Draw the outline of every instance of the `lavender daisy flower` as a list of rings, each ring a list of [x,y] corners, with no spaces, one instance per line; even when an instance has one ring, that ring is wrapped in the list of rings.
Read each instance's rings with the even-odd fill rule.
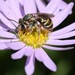
[[[25,66],[25,71],[27,75],[32,75],[34,71],[35,67],[34,68],[35,62],[35,58],[39,61],[43,63],[48,69],[55,72],[57,69],[56,65],[55,64],[51,59],[46,53],[44,50],[44,48],[51,50],[57,50],[61,51],[62,50],[66,50],[73,49],[73,47],[68,47],[64,48],[62,47],[58,47],[56,46],[70,45],[75,44],[75,39],[68,40],[65,38],[68,38],[74,36],[75,36],[75,23],[73,23],[63,28],[56,31],[52,32],[52,28],[53,29],[59,25],[64,21],[66,17],[72,13],[72,10],[74,3],[72,2],[68,4],[66,3],[62,0],[50,0],[48,4],[49,5],[45,5],[41,0],[9,0],[3,1],[5,0],[0,0],[0,32],[0,50],[11,49],[16,51],[18,51],[11,55],[12,60],[13,59],[20,59],[24,56],[27,56],[27,58]],[[46,22],[45,22],[43,18],[39,19],[40,15],[39,17],[35,17],[37,16],[37,13],[46,13],[47,17]],[[46,24],[50,21],[51,28],[50,28],[51,30],[49,31],[47,26],[45,25],[43,26],[40,22],[39,20],[41,20],[42,23]],[[49,16],[47,14],[50,14],[48,13],[53,14],[53,18],[52,16],[49,20]],[[37,12],[37,7],[38,9],[39,12]],[[67,40],[60,40],[62,39],[66,39]],[[35,15],[32,14],[35,13]],[[25,25],[22,24],[24,23]],[[47,28],[44,27],[46,26]],[[24,18],[24,22],[23,20]]]

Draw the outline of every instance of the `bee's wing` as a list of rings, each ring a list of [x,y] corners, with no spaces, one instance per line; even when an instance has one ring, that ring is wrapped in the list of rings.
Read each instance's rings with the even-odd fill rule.
[[[49,18],[47,17],[51,18],[55,16],[54,15],[49,13],[32,13],[36,16],[40,17],[44,17],[47,18],[45,17]]]
[[[48,14],[49,17],[52,18],[55,16],[52,14]]]

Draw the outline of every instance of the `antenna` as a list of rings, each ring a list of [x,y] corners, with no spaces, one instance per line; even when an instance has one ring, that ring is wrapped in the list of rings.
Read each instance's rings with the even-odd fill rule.
[[[13,21],[18,24],[19,23],[14,20],[7,18],[8,20]]]
[[[6,17],[8,20],[13,21],[18,24],[19,23],[14,20],[10,19],[1,11],[0,11],[2,15]],[[15,24],[11,22],[15,27],[17,26]]]
[[[13,23],[14,22],[17,23],[17,24],[19,23],[14,20],[7,18],[8,20],[13,21],[13,22],[10,22],[16,27],[17,26]]]

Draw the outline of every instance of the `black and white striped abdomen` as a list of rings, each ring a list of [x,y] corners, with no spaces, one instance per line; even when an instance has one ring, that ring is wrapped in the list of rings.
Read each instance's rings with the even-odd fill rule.
[[[47,21],[45,22],[43,22],[42,26],[47,29],[50,30],[52,30],[53,26],[52,20],[49,18],[45,20]]]

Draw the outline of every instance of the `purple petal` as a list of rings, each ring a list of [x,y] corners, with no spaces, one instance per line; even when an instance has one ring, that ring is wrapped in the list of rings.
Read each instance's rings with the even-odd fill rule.
[[[56,0],[51,0],[47,6],[45,12],[50,13],[54,13],[54,12],[56,9],[58,5],[58,3],[59,5],[61,0],[58,0],[54,1]]]
[[[24,3],[24,8],[25,14],[32,13],[36,13],[38,11],[36,9],[35,0],[25,0],[23,1]]]
[[[23,5],[23,0],[19,0],[20,4]]]
[[[4,25],[0,23],[0,29],[0,30],[4,30],[3,26],[2,28],[1,26]]]
[[[40,12],[44,13],[45,11],[43,10],[47,7],[46,6],[42,1],[43,0],[35,0],[39,11]]]
[[[1,45],[0,43],[0,50],[8,49],[8,46],[6,44],[2,43]]]
[[[13,59],[21,59],[24,55],[25,50],[23,49],[20,50],[12,54],[11,57]]]
[[[3,30],[0,30],[0,37],[12,38],[17,38],[15,34],[10,33]]]
[[[56,15],[61,11],[62,11],[66,8],[68,4],[65,2],[61,0],[61,3],[59,3],[58,7],[54,13],[54,15]],[[69,12],[71,15],[72,12],[73,11]]]
[[[60,39],[69,38],[75,36],[75,31],[73,31],[62,35],[56,36],[52,36],[52,39]],[[51,35],[50,34],[50,36],[51,36]]]
[[[68,6],[62,11],[58,14],[52,19],[53,21],[54,28],[60,24],[61,22],[65,20],[65,19],[70,13],[73,7],[74,3],[70,2],[72,3],[68,4]]]
[[[0,39],[0,43],[6,43],[17,42],[20,40],[18,39]]]
[[[73,23],[59,30],[55,31],[51,33],[51,36],[56,36],[60,35],[65,34],[75,29],[75,23]]]
[[[29,46],[27,46],[23,48],[25,50],[24,55],[27,56],[31,56],[33,53],[33,48]]]
[[[68,5],[65,1],[61,0],[61,2],[59,5],[61,6],[59,7],[58,8],[62,7],[60,8],[64,8]]]
[[[53,71],[56,71],[57,69],[55,64],[54,63],[46,53],[43,49],[38,49],[38,50],[40,54],[39,53],[40,57],[39,56],[35,55],[36,57],[37,59],[38,57],[37,61],[39,58],[39,61],[41,57],[42,60],[40,61],[43,62],[44,65],[49,69]]]
[[[10,42],[12,43],[7,43],[7,45],[10,49],[17,50],[18,50],[24,47],[26,45],[22,42]]]
[[[13,13],[14,12],[11,12],[10,8],[8,6],[5,2],[4,0],[0,0],[0,4],[1,2],[0,7],[1,11],[9,18],[14,19],[12,20],[16,20],[16,18]]]
[[[46,44],[53,45],[60,45],[58,46],[63,45],[70,45],[75,44],[75,40],[53,40],[49,39],[46,43]]]
[[[35,56],[38,61],[43,62],[43,60],[39,50],[40,50],[40,48],[36,48],[38,49],[35,49]]]
[[[18,21],[19,18],[23,18],[22,17],[20,9],[19,1],[17,0],[10,0],[8,1],[11,11],[13,11],[13,12],[17,18]]]
[[[34,54],[31,55],[33,56],[28,57],[26,63],[25,67],[26,75],[32,75],[34,71],[35,59]]]
[[[12,54],[11,58],[12,57],[14,59],[19,59],[23,57],[24,55],[28,56],[31,56],[33,53],[33,49],[32,51],[31,47],[29,47],[25,46],[25,47],[16,52],[17,53]]]
[[[13,16],[15,19],[16,22],[18,19],[17,17],[11,8],[10,4],[11,4],[9,0],[8,0],[4,1],[4,2],[7,7],[9,11],[10,9],[10,14],[13,15]],[[2,9],[1,11],[3,12]],[[7,15],[7,17],[8,17],[8,16]]]
[[[2,22],[10,28],[13,29],[15,29],[15,27],[9,20],[4,17],[5,16],[0,13],[0,18]]]
[[[74,48],[75,47],[69,47],[65,48],[59,47],[53,47],[45,45],[42,47],[50,50],[55,50],[59,51],[64,50],[70,50]]]

